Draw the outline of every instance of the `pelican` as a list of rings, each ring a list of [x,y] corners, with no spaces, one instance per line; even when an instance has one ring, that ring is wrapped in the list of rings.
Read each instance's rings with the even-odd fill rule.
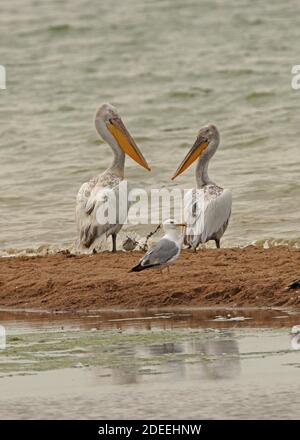
[[[138,264],[129,271],[132,272],[139,272],[143,270],[148,269],[155,268],[162,269],[175,262],[180,254],[183,240],[181,230],[177,229],[187,225],[182,223],[176,223],[174,219],[169,219],[164,221],[163,226],[165,234],[157,244],[145,254]]]
[[[79,237],[78,243],[80,248],[90,248],[97,239],[110,236],[112,237],[112,251],[116,253],[116,238],[126,218],[120,218],[118,208],[115,203],[118,193],[118,188],[124,177],[125,153],[129,156],[144,168],[150,171],[149,165],[131,136],[124,125],[116,109],[111,104],[104,104],[97,110],[95,118],[95,126],[98,133],[107,143],[111,147],[113,154],[113,160],[111,166],[104,172],[93,178],[88,182],[83,183],[78,193],[76,203],[76,220]],[[116,221],[113,225],[108,222],[101,224],[97,221],[97,213],[108,203],[112,203],[116,212]],[[128,206],[126,212],[126,217],[128,212]]]
[[[220,248],[220,241],[228,225],[231,213],[232,201],[231,192],[215,184],[208,176],[208,168],[209,162],[219,146],[220,138],[218,130],[214,125],[211,124],[200,129],[197,139],[172,178],[173,180],[184,171],[198,158],[196,170],[196,182],[197,188],[189,191],[186,195],[184,203],[184,216],[187,226],[185,237],[185,243],[195,251],[199,245],[205,243],[210,240],[214,240],[217,248]]]

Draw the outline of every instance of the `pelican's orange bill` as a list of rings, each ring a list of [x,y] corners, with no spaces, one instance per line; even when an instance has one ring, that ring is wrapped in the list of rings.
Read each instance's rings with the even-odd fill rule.
[[[133,139],[127,130],[120,117],[115,117],[110,119],[110,123],[106,124],[111,134],[113,135],[123,152],[129,156],[139,164],[143,167],[149,171],[151,170],[146,160]]]
[[[209,144],[207,140],[202,137],[204,136],[198,136],[194,144],[180,165],[172,178],[173,181],[178,175],[179,175],[187,169],[196,159],[200,157],[203,152],[204,152],[208,145]]]

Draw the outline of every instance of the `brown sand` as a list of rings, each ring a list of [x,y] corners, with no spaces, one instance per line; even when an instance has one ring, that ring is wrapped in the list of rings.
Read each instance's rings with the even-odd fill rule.
[[[187,306],[198,307],[207,306],[256,307],[275,306],[300,307],[300,288],[289,289],[288,285],[293,281],[300,278],[300,250],[284,247],[278,247],[265,250],[252,246],[242,249],[201,250],[196,254],[184,250],[175,265],[171,266],[169,275],[166,269],[163,274],[156,270],[147,270],[140,273],[128,273],[129,269],[136,264],[142,254],[136,252],[130,253],[119,252],[116,254],[104,253],[88,256],[71,256],[60,254],[54,256],[6,258],[0,259],[0,307],[30,308],[65,311],[74,311],[103,308],[130,308]]]

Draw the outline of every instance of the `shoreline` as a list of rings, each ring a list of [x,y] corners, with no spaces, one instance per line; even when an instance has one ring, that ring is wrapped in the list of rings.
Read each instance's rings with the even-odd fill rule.
[[[67,255],[62,253],[48,256],[0,258],[0,308],[72,313],[96,310],[121,310],[188,307],[197,308],[220,308],[224,307],[241,308],[300,307],[300,288],[289,289],[288,285],[300,277],[300,250],[290,247],[278,247],[264,249],[253,246],[244,248],[204,249],[194,253],[184,250],[176,263],[170,267],[170,274],[166,271],[146,270],[140,273],[128,273],[129,269],[136,264],[143,253],[135,251],[131,253],[119,252],[113,254],[106,252],[93,255]]]

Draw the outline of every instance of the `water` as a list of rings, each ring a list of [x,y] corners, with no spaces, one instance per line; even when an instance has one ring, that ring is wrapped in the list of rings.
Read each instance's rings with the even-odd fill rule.
[[[0,350],[0,418],[69,418],[73,419],[158,418],[217,418],[276,419],[299,418],[300,396],[298,389],[300,344],[299,335],[291,334],[291,327],[300,323],[299,312],[276,310],[204,310],[185,310],[171,311],[165,310],[146,312],[99,311],[89,315],[40,314],[32,312],[0,312],[0,323],[6,327],[8,337],[6,350]]]
[[[127,176],[134,185],[149,189],[153,186],[190,188],[194,183],[194,167],[172,183],[170,179],[201,126],[212,121],[220,128],[222,144],[210,167],[211,176],[219,184],[232,190],[234,200],[232,220],[224,241],[225,245],[246,244],[252,241],[299,244],[299,149],[300,126],[298,122],[300,93],[291,89],[291,66],[298,63],[298,24],[295,18],[300,13],[300,4],[295,0],[266,2],[207,0],[172,0],[128,1],[114,0],[113,8],[109,2],[73,0],[38,2],[34,0],[12,0],[2,4],[0,23],[0,62],[7,68],[7,90],[0,90],[0,205],[0,249],[36,248],[41,245],[66,246],[73,242],[76,234],[74,222],[74,200],[80,184],[104,169],[110,161],[108,148],[98,138],[93,127],[93,114],[100,104],[108,101],[115,104],[153,169],[151,175],[127,159]],[[142,226],[136,229],[141,236],[145,235],[146,228]]]

